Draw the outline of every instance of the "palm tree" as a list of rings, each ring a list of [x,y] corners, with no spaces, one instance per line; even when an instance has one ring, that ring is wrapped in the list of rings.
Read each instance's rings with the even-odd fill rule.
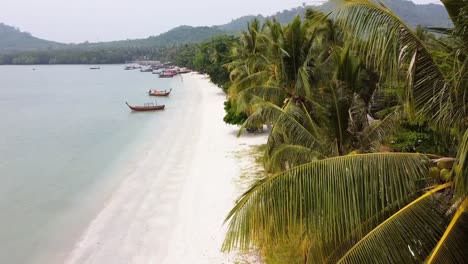
[[[284,100],[288,98],[299,101],[312,94],[311,87],[327,76],[322,75],[327,71],[321,71],[317,69],[327,66],[327,61],[332,57],[332,50],[322,48],[325,46],[334,47],[328,44],[336,39],[338,34],[330,34],[328,29],[333,26],[323,15],[309,10],[304,21],[298,16],[288,25],[284,27],[278,22],[274,20],[267,20],[261,30],[257,21],[249,24],[247,32],[243,33],[241,43],[233,49],[233,62],[226,65],[231,72],[232,85],[229,93],[231,98],[236,100],[239,111],[252,108],[254,98],[259,97],[280,106],[284,106]]]
[[[245,126],[265,121],[275,124],[270,134],[264,159],[267,171],[272,172],[300,165],[318,159],[340,155],[344,155],[356,150],[362,153],[369,152],[379,148],[379,143],[392,132],[395,125],[397,114],[391,114],[382,120],[377,120],[371,123],[368,118],[368,110],[371,103],[368,94],[374,93],[373,85],[364,84],[362,71],[365,70],[355,56],[351,54],[348,48],[336,48],[334,62],[335,72],[332,79],[320,83],[310,96],[305,96],[301,101],[296,101],[289,98],[282,108],[274,104],[261,99],[256,100],[254,106],[257,111],[248,118],[244,125]]]
[[[348,0],[335,12],[338,22],[355,36],[353,47],[363,55],[364,63],[376,67],[386,82],[400,82],[404,72],[407,83],[407,92],[404,105],[405,113],[410,117],[421,120],[428,120],[439,131],[457,139],[458,149],[456,157],[441,158],[415,153],[373,153],[341,156],[315,160],[288,169],[261,179],[242,195],[228,216],[229,227],[224,246],[228,250],[235,247],[247,249],[259,240],[274,243],[287,239],[291,233],[301,234],[304,239],[312,241],[305,259],[307,263],[422,263],[462,263],[467,260],[468,180],[467,64],[467,51],[468,1],[443,0],[455,26],[453,30],[446,31],[454,41],[452,57],[456,63],[451,76],[447,78],[434,61],[423,43],[411,29],[407,26],[380,1]],[[431,175],[435,161],[446,170],[444,181]],[[276,116],[284,117],[288,111],[285,107],[284,112]],[[295,131],[288,131],[293,137]]]

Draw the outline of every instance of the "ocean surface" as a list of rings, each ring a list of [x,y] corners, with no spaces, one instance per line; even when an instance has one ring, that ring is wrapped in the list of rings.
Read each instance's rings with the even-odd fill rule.
[[[169,123],[177,122],[184,114],[184,103],[191,98],[183,91],[190,88],[183,84],[183,78],[158,79],[156,75],[134,71],[123,71],[123,65],[103,65],[100,70],[90,70],[88,65],[67,66],[0,66],[0,259],[0,263],[61,263],[91,221],[103,206],[121,180],[131,172],[147,149],[145,141],[158,135]],[[169,98],[157,98],[157,103],[166,104],[166,110],[162,112],[130,112],[124,101],[137,105],[155,100],[147,95],[148,89],[170,89],[174,90]]]

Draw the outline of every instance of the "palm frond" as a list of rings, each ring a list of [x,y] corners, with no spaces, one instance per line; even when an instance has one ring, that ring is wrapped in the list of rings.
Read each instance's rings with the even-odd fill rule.
[[[282,59],[285,61],[285,76],[289,82],[296,80],[299,68],[303,66],[303,61],[305,60],[306,54],[304,50],[304,45],[308,40],[306,33],[308,29],[305,22],[303,23],[300,17],[298,15],[292,22],[285,27],[284,32],[284,41],[283,48],[289,54]]]
[[[323,157],[322,154],[310,148],[305,147],[300,145],[286,144],[281,144],[276,147],[271,156],[268,157],[268,161],[267,167],[274,171],[278,171],[282,169],[289,168],[304,164]]]
[[[311,162],[260,180],[241,196],[236,205],[228,215],[229,227],[223,248],[228,250],[236,247],[249,248],[251,241],[257,241],[265,234],[269,234],[270,239],[285,237],[290,229],[302,229],[312,237],[317,237],[321,240],[336,243],[344,240],[351,233],[359,232],[362,223],[378,214],[388,206],[396,203],[399,207],[403,206],[405,201],[413,194],[432,184],[433,179],[428,178],[428,159],[422,155],[405,153],[376,153],[370,154],[337,157]]]
[[[286,97],[287,95],[282,88],[277,87],[265,86],[254,86],[245,89],[238,93],[236,97],[237,106],[239,111],[243,111],[248,108],[254,105],[258,100],[266,101],[276,105],[281,105]]]
[[[467,211],[468,205],[468,199],[465,199],[458,208],[440,241],[427,259],[426,264],[439,263],[464,263],[468,258],[468,251],[466,250],[468,246],[468,215]]]
[[[366,65],[375,65],[380,72],[394,82],[399,82],[401,70],[408,62],[410,66],[407,71],[408,90],[407,97],[407,112],[416,114],[432,120],[442,128],[447,127],[453,127],[456,122],[461,119],[454,104],[454,95],[451,86],[431,56],[424,44],[408,26],[384,5],[377,4],[369,0],[341,0],[344,4],[339,7],[335,13],[338,19],[338,23],[351,30],[352,34],[356,36],[354,46],[359,50],[359,54],[365,54]]]
[[[272,123],[276,126],[278,125],[283,132],[287,131],[288,137],[292,138],[297,141],[302,143],[302,145],[312,148],[317,142],[321,142],[321,139],[317,137],[306,128],[303,123],[299,122],[296,117],[292,114],[290,109],[294,109],[295,107],[291,102],[286,105],[284,109],[281,108],[276,105],[266,101],[257,99],[255,106],[256,112],[247,119],[243,125],[243,128],[253,124],[257,124],[261,119],[264,123],[268,122]]]
[[[377,120],[373,122],[359,133],[358,137],[359,147],[360,152],[372,152],[377,151],[379,146],[384,142],[392,135],[393,135],[401,120],[401,115],[397,109],[396,111],[391,113],[381,120]]]
[[[298,96],[309,98],[311,97],[312,93],[309,78],[310,80],[310,77],[306,67],[300,67],[297,74],[295,87],[295,91]]]
[[[462,16],[466,15],[467,14],[463,14],[463,9],[467,9],[468,5],[468,2],[464,0],[441,0],[441,1],[445,7],[452,21],[455,25],[457,27],[464,27],[468,26],[466,25],[461,24],[462,20]]]
[[[340,155],[345,154],[344,146],[349,138],[348,123],[349,125],[349,111],[352,104],[352,96],[351,92],[347,89],[345,84],[339,81],[330,82],[324,90],[320,99],[322,100],[321,104],[326,108],[326,113],[328,114],[328,118],[326,126],[330,128],[331,137],[336,139],[338,148]]]
[[[251,87],[260,86],[263,82],[263,81],[267,79],[268,75],[268,71],[259,71],[251,73],[249,69],[246,69],[246,66],[241,66],[231,71],[231,74],[233,85],[230,86],[229,91],[229,96],[235,96],[244,90]]]
[[[446,214],[450,207],[450,199],[439,192],[451,186],[450,184],[446,184],[437,187],[429,191],[400,210],[382,223],[370,232],[350,249],[337,263],[380,263],[384,264],[401,263],[422,263],[436,245],[448,225],[449,220]]]
[[[457,158],[453,169],[455,173],[455,180],[456,188],[458,195],[463,196],[468,196],[468,129],[466,129],[462,140],[460,143],[457,154]]]

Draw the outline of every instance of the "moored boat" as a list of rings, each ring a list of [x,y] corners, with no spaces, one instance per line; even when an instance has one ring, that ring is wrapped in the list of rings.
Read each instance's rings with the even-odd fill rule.
[[[172,87],[169,91],[163,90],[165,91],[155,90],[149,90],[148,94],[151,96],[167,96],[171,93],[172,89]]]
[[[142,67],[140,70],[140,72],[151,72],[154,70],[150,67]]]
[[[178,70],[179,75],[180,74],[184,74],[189,73],[192,71],[190,69],[186,68],[182,68]]]
[[[96,66],[94,67],[90,67],[89,69],[93,70],[97,70],[101,68]]]
[[[169,72],[163,72],[159,74],[159,78],[173,78],[176,74],[177,73]]]
[[[139,69],[142,67],[138,65],[125,65],[124,68],[124,70],[134,70]]]
[[[128,102],[125,102],[128,107],[133,111],[149,111],[164,110],[165,106],[166,105],[158,105],[154,103],[146,103],[142,106],[133,106],[128,104]]]
[[[178,74],[178,72],[177,71],[172,69],[167,69],[169,70],[165,70],[159,73],[159,78],[173,78],[174,76]]]

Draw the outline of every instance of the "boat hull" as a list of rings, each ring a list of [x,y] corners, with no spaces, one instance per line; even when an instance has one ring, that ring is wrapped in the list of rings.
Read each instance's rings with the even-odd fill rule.
[[[164,110],[165,106],[165,105],[147,106],[133,106],[129,105],[126,101],[127,106],[133,111],[153,111]]]
[[[156,90],[150,90],[148,93],[149,96],[158,96],[162,97],[169,96],[170,92],[171,94],[172,89],[168,90],[170,91],[164,92]]]

